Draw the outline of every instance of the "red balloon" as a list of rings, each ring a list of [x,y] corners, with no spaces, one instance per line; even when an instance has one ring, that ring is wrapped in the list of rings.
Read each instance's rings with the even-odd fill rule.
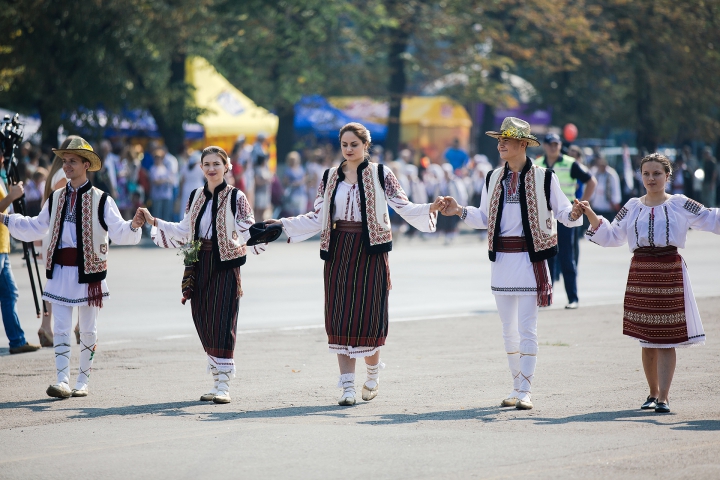
[[[563,133],[563,135],[566,141],[571,142],[572,142],[576,139],[578,135],[578,131],[577,127],[573,124],[569,123],[564,126]]]

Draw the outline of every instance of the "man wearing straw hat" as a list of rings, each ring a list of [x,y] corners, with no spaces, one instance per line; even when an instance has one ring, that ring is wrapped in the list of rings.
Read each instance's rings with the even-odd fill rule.
[[[26,217],[18,214],[8,215],[0,214],[0,220],[15,238],[27,242],[48,238],[46,279],[48,279],[42,300],[52,303],[55,320],[54,342],[57,383],[49,386],[46,392],[51,397],[62,398],[88,396],[88,382],[97,340],[97,317],[104,300],[110,297],[106,282],[109,239],[118,244],[138,244],[144,219],[141,214],[136,214],[132,222],[123,220],[113,199],[89,183],[86,173],[101,169],[101,160],[85,140],[77,136],[65,149],[52,149],[63,161],[63,169],[68,180],[66,187],[56,190],[47,200],[38,216]],[[73,306],[78,308],[81,347],[79,371],[75,387],[70,390],[69,381],[70,339]]]
[[[531,386],[534,376],[538,351],[537,330],[538,307],[551,305],[552,299],[552,285],[547,260],[557,254],[557,221],[571,228],[582,225],[582,211],[579,204],[573,206],[561,190],[557,176],[551,170],[536,166],[526,154],[527,146],[539,146],[539,142],[530,132],[530,124],[520,119],[508,116],[502,123],[500,132],[490,131],[485,134],[498,139],[498,150],[504,164],[487,175],[479,208],[459,206],[454,198],[446,197],[446,208],[441,212],[446,215],[457,215],[470,226],[477,229],[487,228],[489,257],[491,261],[491,286],[502,323],[504,341],[514,389],[501,401],[501,406],[514,406],[518,409],[532,409]]]

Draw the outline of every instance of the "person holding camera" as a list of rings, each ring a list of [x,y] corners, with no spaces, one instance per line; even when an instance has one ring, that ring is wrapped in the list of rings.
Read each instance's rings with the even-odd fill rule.
[[[35,351],[42,347],[39,345],[31,344],[26,341],[20,322],[16,305],[18,297],[18,291],[12,271],[9,259],[10,247],[10,234],[8,228],[0,223],[0,309],[2,313],[4,328],[9,341],[9,349],[11,354],[25,353]],[[0,212],[6,214],[11,204],[23,195],[22,182],[9,188],[0,177]],[[0,151],[0,168],[4,167],[4,157]]]

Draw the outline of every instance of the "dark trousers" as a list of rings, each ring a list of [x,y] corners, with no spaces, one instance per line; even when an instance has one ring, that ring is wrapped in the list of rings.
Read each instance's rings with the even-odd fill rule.
[[[577,248],[575,230],[559,223],[557,224],[558,242],[558,255],[548,260],[548,265],[554,281],[559,278],[559,274],[562,273],[566,292],[569,303],[578,302],[577,289],[577,266],[575,252]]]

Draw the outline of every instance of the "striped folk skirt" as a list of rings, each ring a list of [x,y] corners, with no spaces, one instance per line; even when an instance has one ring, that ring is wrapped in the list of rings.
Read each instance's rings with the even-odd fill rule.
[[[239,304],[239,299],[242,292],[240,286],[240,268],[221,270],[215,269],[212,251],[206,250],[205,240],[199,255],[199,259],[195,266],[195,277],[193,293],[190,299],[191,303],[193,320],[203,347],[207,354],[215,357],[228,359],[233,358],[234,354]]]
[[[642,344],[655,344],[659,345],[678,344],[689,341],[688,334],[683,267],[683,259],[678,253],[676,247],[643,247],[635,250],[631,263],[624,302],[623,334],[639,339]]]
[[[368,254],[366,247],[362,240],[362,224],[358,222],[348,222],[338,221],[332,231],[329,250],[330,258],[326,261],[324,269],[325,304],[325,325],[331,352],[347,354],[353,357],[372,355],[377,348],[385,344],[388,331],[388,299],[390,286],[389,277],[388,253]]]

